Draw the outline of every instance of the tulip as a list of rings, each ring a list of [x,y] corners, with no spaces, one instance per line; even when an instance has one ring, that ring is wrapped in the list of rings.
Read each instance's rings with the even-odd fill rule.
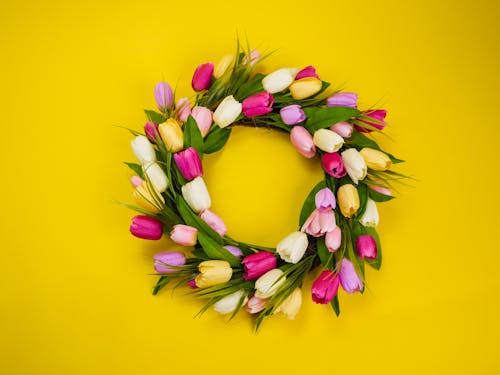
[[[375,227],[378,225],[379,221],[379,216],[376,204],[372,199],[368,198],[366,205],[366,208],[364,212],[359,221],[363,226],[368,227]]]
[[[156,213],[160,212],[163,208],[165,203],[163,196],[154,191],[152,187],[151,188],[145,180],[141,185],[136,188],[133,193],[133,196],[139,206],[144,209],[152,213]]]
[[[205,210],[210,208],[211,204],[211,200],[205,183],[202,177],[197,177],[181,187],[183,197],[194,212],[199,213]]]
[[[166,82],[160,82],[155,86],[154,91],[155,98],[157,105],[158,109],[162,112],[166,111],[171,108],[173,98],[173,94],[171,86]]]
[[[338,106],[346,107],[357,108],[357,102],[358,96],[356,93],[348,92],[340,92],[342,93],[338,93],[334,94],[327,99],[327,107],[331,107]]]
[[[299,80],[303,78],[312,77],[319,79],[319,77],[314,67],[312,66],[308,66],[299,71],[295,77],[295,80]]]
[[[190,147],[185,150],[174,154],[174,159],[177,166],[183,177],[188,181],[190,181],[197,177],[203,176],[203,168],[201,160],[197,151],[192,147]]]
[[[292,68],[283,68],[273,72],[269,74],[263,78],[262,83],[264,88],[268,93],[273,94],[283,91],[286,89],[294,82],[295,76],[298,72],[298,69]]]
[[[325,153],[322,157],[322,164],[325,171],[330,175],[336,178],[340,178],[346,176],[347,172],[344,167],[344,165],[341,156],[337,153]]]
[[[330,153],[336,152],[342,147],[344,143],[344,139],[336,133],[328,129],[320,129],[314,132],[313,139],[315,146],[324,151]]]
[[[309,234],[315,237],[319,237],[334,229],[336,224],[334,211],[330,208],[323,211],[316,209],[314,210],[304,223],[301,229],[301,231]]]
[[[367,167],[376,171],[386,171],[391,167],[392,163],[391,159],[385,153],[375,149],[364,147],[360,152],[361,155],[366,163]]]
[[[382,131],[386,125],[385,119],[387,112],[383,110],[374,110],[366,111],[364,115],[376,121],[363,120],[359,120],[363,123],[367,124],[370,128],[365,127],[361,126],[356,126],[356,129],[361,132],[372,132],[374,127],[375,128]]]
[[[232,276],[232,269],[229,263],[225,261],[221,260],[210,260],[201,262],[198,266],[198,269],[200,273],[196,276],[195,281],[197,288],[204,288],[224,283],[230,280]]]
[[[150,142],[155,143],[156,143],[156,138],[158,135],[158,127],[155,123],[151,122],[147,122],[144,126],[144,129],[146,136]]]
[[[143,167],[144,171],[148,177],[151,183],[155,190],[159,193],[166,191],[169,182],[167,177],[165,173],[158,163],[154,162],[148,165]]]
[[[342,235],[341,234],[341,229],[337,226],[331,231],[326,233],[325,238],[325,243],[328,250],[328,251],[333,252],[337,251],[340,248]]]
[[[239,248],[235,246],[227,245],[228,246],[224,246],[224,249],[228,250],[232,255],[238,258],[242,257],[243,255],[243,253],[240,248]]]
[[[311,158],[315,155],[316,151],[314,144],[312,135],[302,126],[296,126],[292,128],[290,135],[291,142],[300,154],[307,158]]]
[[[337,294],[339,286],[339,278],[338,274],[328,270],[324,270],[317,279],[313,282],[311,290],[312,294],[312,299],[315,303],[320,304],[326,304],[330,303]]]
[[[188,281],[187,284],[191,289],[195,289],[199,288],[197,287],[195,279],[192,279]]]
[[[335,196],[332,191],[328,188],[323,188],[316,193],[315,198],[315,204],[317,209],[321,211],[325,211],[329,209],[334,209],[336,206],[336,201]]]
[[[346,170],[349,176],[354,183],[357,184],[359,180],[363,180],[367,174],[367,166],[364,159],[358,151],[354,148],[350,148],[341,153],[343,163]]]
[[[178,122],[175,119],[171,118],[165,122],[159,125],[159,132],[162,139],[167,149],[175,153],[182,150],[184,142],[183,137],[183,133],[181,128]]]
[[[266,308],[269,302],[268,300],[264,299],[254,296],[252,296],[248,301],[247,306],[246,304],[246,309],[249,313],[254,314],[260,312]]]
[[[131,177],[130,181],[134,188],[138,187],[143,184],[143,179],[136,175],[135,175]]]
[[[185,265],[186,259],[183,253],[179,252],[162,252],[154,255],[154,267],[157,272],[161,274],[171,273],[179,271],[176,267]]]
[[[232,63],[234,60],[234,55],[232,54],[227,54],[220,60],[216,66],[213,74],[215,78],[216,79],[220,78],[226,71]]]
[[[161,238],[163,233],[163,223],[156,219],[148,216],[142,215],[136,215],[132,220],[130,227],[130,232],[135,236],[139,238],[151,240],[157,240]]]
[[[200,218],[206,223],[216,232],[222,237],[226,234],[227,230],[227,228],[225,224],[221,218],[213,212],[207,209],[204,209],[199,215]]]
[[[280,111],[280,115],[283,122],[287,125],[294,125],[304,121],[306,118],[306,116],[300,105],[288,105],[290,106],[283,107]]]
[[[213,115],[212,111],[207,108],[200,106],[196,106],[192,109],[191,114],[195,120],[202,136],[205,137],[208,133],[212,124],[213,120]]]
[[[374,191],[384,195],[391,196],[392,196],[392,191],[387,188],[382,186],[376,185],[369,185],[369,188]],[[381,184],[382,184],[382,182],[378,182]]]
[[[356,242],[356,247],[358,256],[362,259],[366,258],[372,260],[377,257],[377,245],[375,239],[370,235],[362,235],[357,237]]]
[[[245,65],[249,63],[250,66],[254,66],[258,61],[261,57],[261,55],[259,51],[254,49],[255,50],[251,50],[250,55],[245,55],[242,60],[242,64]]]
[[[242,263],[244,266],[244,271],[243,278],[246,280],[253,280],[257,279],[264,274],[270,270],[276,268],[277,262],[275,255],[273,253],[265,251],[261,251],[247,256],[243,258]]]
[[[192,81],[192,86],[193,90],[199,92],[208,89],[210,86],[213,73],[214,69],[214,63],[204,63],[206,64],[199,65],[196,69],[193,76]]]
[[[360,206],[359,196],[357,190],[355,186],[351,184],[346,184],[341,186],[340,186],[337,192],[337,199],[341,211],[344,216],[350,218],[356,213]]]
[[[196,228],[186,225],[180,224],[175,225],[170,233],[170,238],[176,243],[185,246],[194,246],[197,241],[197,235],[198,231]]]
[[[213,120],[219,127],[224,128],[231,124],[238,118],[242,111],[242,105],[232,95],[225,98],[219,105],[215,111],[213,115]]]
[[[276,248],[277,252],[284,261],[295,264],[299,262],[303,257],[307,249],[308,245],[307,234],[297,231],[290,234],[280,241]]]
[[[262,298],[269,298],[285,283],[286,279],[282,270],[276,268],[267,272],[258,278],[255,283],[255,290],[256,288],[255,296]]]
[[[363,290],[363,283],[359,276],[356,272],[353,265],[350,261],[345,258],[341,259],[341,264],[339,274],[340,283],[343,289],[348,293],[352,293]]]
[[[330,129],[339,135],[344,138],[349,138],[352,136],[353,130],[353,125],[348,122],[344,121],[342,121],[330,127]]]
[[[176,103],[176,104],[175,108],[177,116],[176,114],[177,119],[181,122],[186,122],[188,118],[191,113],[190,102],[188,98],[184,97],[179,99]]]
[[[239,290],[221,299],[214,304],[214,310],[220,314],[225,315],[234,312],[238,306],[242,307],[247,303],[248,299],[244,290]]]
[[[301,307],[302,303],[302,292],[300,288],[296,288],[276,309],[274,313],[278,313],[280,312],[284,314],[288,319],[293,320],[299,311]]]
[[[307,77],[295,81],[290,85],[289,89],[292,96],[295,100],[300,100],[305,99],[314,95],[318,93],[322,88],[322,81],[316,78],[312,77]]]
[[[139,135],[134,138],[131,142],[131,147],[134,154],[139,163],[143,165],[156,161],[156,155],[151,143],[149,141],[145,136]]]
[[[270,113],[272,110],[272,106],[274,102],[274,99],[272,95],[266,92],[260,92],[249,97],[243,100],[242,105],[242,111],[245,116],[250,118],[264,115]]]

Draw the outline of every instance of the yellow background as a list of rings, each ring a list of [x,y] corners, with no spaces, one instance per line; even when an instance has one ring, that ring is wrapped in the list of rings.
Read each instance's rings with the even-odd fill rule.
[[[59,374],[250,373],[491,374],[500,372],[499,353],[498,147],[499,90],[498,7],[495,1],[329,1],[295,2],[155,1],[3,1],[0,6],[1,211],[0,215],[0,374]],[[262,49],[281,48],[266,64],[266,69],[314,64],[323,78],[342,88],[359,92],[362,108],[378,104],[388,109],[390,126],[380,143],[409,162],[398,169],[419,179],[412,188],[399,188],[399,199],[380,206],[384,262],[381,272],[368,271],[368,289],[364,296],[340,294],[342,317],[335,318],[329,306],[314,306],[305,285],[303,309],[294,322],[278,316],[267,321],[258,335],[252,334],[252,321],[244,312],[229,324],[212,310],[199,319],[192,319],[201,306],[182,289],[152,297],[152,254],[170,248],[167,240],[154,243],[135,239],[127,232],[132,212],[115,204],[117,200],[130,201],[129,171],[120,163],[134,160],[128,144],[131,136],[114,124],[140,129],[145,120],[141,109],[154,107],[153,87],[161,78],[177,84],[179,93],[190,95],[189,84],[194,66],[233,51],[236,31]],[[206,159],[206,178],[214,203],[212,208],[226,220],[230,236],[272,246],[294,227],[303,199],[321,175],[318,165],[299,157],[284,135],[258,130],[237,128],[224,151]]]

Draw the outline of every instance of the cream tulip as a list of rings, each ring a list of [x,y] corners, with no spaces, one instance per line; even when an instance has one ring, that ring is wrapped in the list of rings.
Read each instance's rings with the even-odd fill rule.
[[[366,163],[367,167],[376,171],[386,171],[391,167],[392,163],[391,159],[385,153],[375,149],[369,148],[363,148],[360,153]]]
[[[328,153],[332,153],[338,151],[342,147],[344,143],[344,139],[339,135],[331,130],[325,129],[319,129],[314,133],[313,137],[313,141],[316,147]]]
[[[167,177],[165,173],[158,163],[154,162],[143,167],[144,170],[155,190],[160,193],[166,191],[169,182]]]
[[[337,192],[337,202],[343,215],[349,218],[353,216],[356,213],[360,206],[360,202],[359,197],[357,190],[355,186],[351,184],[347,184],[340,186]]]
[[[242,112],[242,103],[238,102],[232,95],[225,98],[219,105],[215,111],[213,115],[213,120],[219,127],[224,128],[228,126],[234,122]]]
[[[133,193],[133,196],[138,206],[152,213],[156,213],[160,212],[163,208],[165,204],[164,199],[162,195],[156,192],[152,191],[153,187],[149,185],[146,181],[143,181],[141,185],[136,188]]]
[[[205,210],[210,208],[211,204],[211,199],[205,183],[202,177],[197,177],[181,187],[183,197],[194,212],[199,213]]]
[[[152,145],[149,141],[145,136],[140,135],[136,137],[131,141],[131,147],[133,152],[139,163],[143,165],[156,161],[156,157],[154,149]]]
[[[239,290],[223,298],[214,304],[214,310],[220,314],[228,314],[234,312],[238,306],[241,300],[243,299],[242,303],[240,307],[243,307],[247,303],[248,299],[245,291]]]
[[[375,227],[378,225],[379,221],[379,215],[376,204],[372,199],[368,198],[366,205],[366,208],[364,212],[359,221],[363,226],[368,227]]]
[[[288,319],[293,320],[299,311],[301,307],[302,303],[302,292],[300,288],[296,288],[276,309],[274,313],[278,313],[280,312],[284,314]]]
[[[277,93],[283,91],[289,87],[294,81],[295,77],[299,70],[295,68],[282,68],[271,73],[262,79],[262,84],[265,90],[266,91],[271,94]]]
[[[287,280],[283,272],[279,269],[272,269],[261,276],[256,280],[255,285],[256,290],[255,295],[260,298],[268,298],[272,296],[280,287]]]
[[[367,166],[364,159],[358,151],[354,148],[350,148],[341,153],[342,160],[345,168],[348,174],[352,181],[356,184],[361,180],[365,178],[367,174]]]
[[[277,246],[276,249],[277,252],[284,261],[295,264],[302,259],[307,249],[308,245],[308,241],[307,236],[304,232],[297,231],[293,232],[283,239],[281,241]]]

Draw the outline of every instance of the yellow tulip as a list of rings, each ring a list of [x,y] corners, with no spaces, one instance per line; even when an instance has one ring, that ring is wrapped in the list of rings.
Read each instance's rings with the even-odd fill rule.
[[[391,167],[392,163],[391,159],[384,153],[378,150],[370,148],[364,148],[359,152],[365,161],[368,168],[372,169],[376,171],[386,171]]]
[[[196,286],[200,288],[204,288],[224,283],[230,280],[232,275],[232,269],[230,265],[227,261],[219,260],[211,260],[207,261],[203,261],[198,265],[198,269],[200,273],[195,279]]]
[[[226,71],[232,63],[234,60],[234,55],[232,54],[227,54],[219,61],[214,70],[213,74],[216,79],[220,78]]]
[[[281,312],[285,315],[288,319],[293,320],[299,311],[301,307],[302,303],[302,292],[300,288],[296,288],[277,308],[274,312],[274,314]]]
[[[133,193],[133,196],[138,206],[152,213],[156,213],[160,212],[163,207],[165,203],[163,196],[159,193],[154,193],[150,190],[154,187],[150,187],[146,181],[143,181],[141,185],[136,188]]]
[[[355,186],[351,184],[345,184],[338,189],[337,196],[338,203],[341,211],[344,216],[350,218],[356,213],[360,206],[360,204],[358,192]]]
[[[178,122],[174,118],[169,118],[167,121],[159,125],[158,129],[161,137],[167,149],[175,153],[183,149],[183,133],[181,128]]]
[[[322,81],[314,77],[307,77],[294,81],[289,88],[292,96],[295,100],[299,100],[304,99],[310,97],[314,95],[320,91],[322,87]]]

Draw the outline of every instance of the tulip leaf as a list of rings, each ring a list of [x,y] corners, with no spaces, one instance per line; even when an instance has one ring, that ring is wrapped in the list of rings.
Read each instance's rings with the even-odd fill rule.
[[[257,93],[264,91],[262,83],[262,79],[266,76],[264,74],[258,73],[250,80],[241,86],[238,90],[236,97],[237,101],[241,101],[250,96]]]
[[[144,175],[143,170],[141,165],[134,163],[125,162],[124,164],[125,164],[140,177],[143,178],[144,178]]]
[[[222,237],[216,232],[206,223],[194,213],[188,205],[184,198],[180,194],[177,197],[177,207],[182,218],[187,225],[197,228],[199,233],[203,232],[210,238],[222,247],[223,241]]]
[[[338,293],[330,303],[337,317],[340,315],[340,309],[338,297]]]
[[[150,121],[156,124],[160,124],[166,121],[167,120],[164,115],[155,111],[151,110],[144,110],[145,113],[149,121]]]
[[[153,289],[152,295],[157,295],[161,289],[162,289],[169,284],[168,283],[172,280],[171,279],[165,276],[161,276],[158,280]]]
[[[347,143],[353,145],[356,149],[360,150],[365,147],[375,149],[385,153],[391,160],[395,164],[404,162],[405,161],[397,158],[393,155],[381,149],[379,145],[373,140],[369,138],[361,132],[354,131],[352,135],[348,140]]]
[[[328,250],[326,245],[324,235],[323,237],[317,238],[316,247],[317,245],[317,251],[322,265],[326,268],[330,268],[329,264],[333,258],[333,253],[332,253]]]
[[[326,184],[324,180],[323,180],[316,184],[315,186],[311,191],[307,197],[303,205],[300,215],[299,223],[299,227],[303,227],[302,226],[309,216],[314,210],[316,208],[315,203],[315,196],[318,191],[326,187]]]
[[[240,265],[240,260],[225,249],[208,235],[203,231],[198,231],[198,240],[200,244],[203,248],[205,253],[211,259],[218,259],[227,261],[230,265],[234,267]]]
[[[201,159],[203,157],[204,147],[204,143],[203,138],[197,124],[196,120],[190,115],[187,121],[184,126],[184,148],[193,147],[196,149]]]
[[[381,269],[382,261],[382,250],[379,236],[375,228],[369,227],[364,227],[364,233],[370,235],[375,239],[377,247],[377,256],[376,258],[372,260],[368,259],[365,259],[368,264],[377,270]]]
[[[371,189],[369,189],[369,196],[373,201],[378,202],[385,202],[394,199],[394,196],[386,195],[375,191]]]
[[[231,133],[231,128],[220,128],[219,126],[215,126],[211,132],[206,136],[204,144],[204,153],[209,154],[219,151],[226,143]]]
[[[358,186],[358,193],[360,202],[360,206],[355,216],[357,218],[363,217],[362,216],[366,210],[367,203],[369,195],[368,188],[365,184],[360,182]]]
[[[354,108],[346,107],[327,107],[323,108],[319,108],[307,119],[305,127],[312,133],[320,129],[329,127],[339,122],[348,120],[355,116],[360,114],[360,111]]]

